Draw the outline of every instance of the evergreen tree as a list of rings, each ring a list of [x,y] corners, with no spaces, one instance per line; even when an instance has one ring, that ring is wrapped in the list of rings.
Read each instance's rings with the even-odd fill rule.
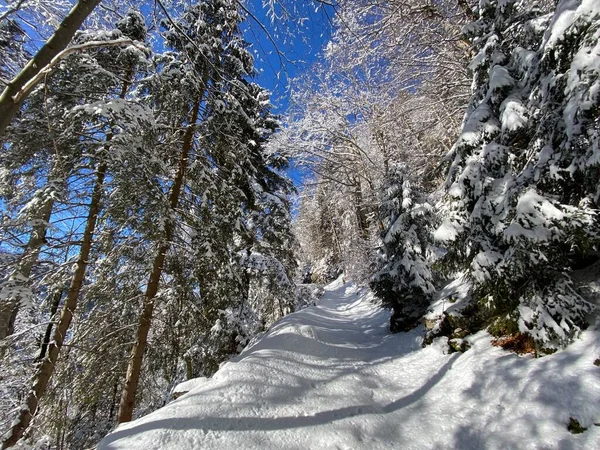
[[[183,377],[212,374],[223,360],[239,351],[251,336],[261,328],[255,313],[247,302],[247,286],[242,261],[244,252],[263,236],[253,230],[246,219],[259,211],[260,196],[285,190],[287,182],[268,166],[280,164],[276,159],[268,159],[262,145],[276,127],[276,122],[269,112],[269,101],[264,90],[249,80],[254,74],[253,59],[240,33],[239,26],[242,20],[237,3],[227,0],[213,0],[185,7],[175,21],[170,18],[164,22],[166,42],[172,50],[162,55],[161,71],[150,91],[161,127],[175,126],[178,131],[170,136],[166,164],[172,167],[170,176],[163,184],[168,199],[159,232],[155,236],[153,261],[142,302],[136,335],[121,399],[118,422],[131,420],[137,400],[150,398],[138,389],[141,379],[153,380],[167,389]],[[144,362],[147,348],[150,357]],[[268,214],[266,207],[261,214]]]
[[[59,53],[67,47],[80,26],[101,0],[79,0],[64,19],[54,33],[42,47],[36,53],[27,64],[7,85],[0,96],[0,137],[4,134],[12,119],[18,112],[22,104],[41,79],[39,76]]]
[[[2,59],[2,63],[0,63],[0,80],[8,80],[13,77],[18,67],[23,66],[23,61],[27,59],[28,55],[24,45],[24,37],[25,33],[18,22],[7,17],[0,21],[0,56]]]
[[[495,331],[502,333],[517,330],[531,336],[541,348],[551,349],[569,342],[585,324],[585,315],[592,308],[573,288],[568,274],[587,253],[597,251],[599,241],[598,202],[598,113],[599,59],[591,56],[598,53],[599,5],[590,1],[560,1],[555,7],[547,2],[487,1],[480,3],[479,18],[465,29],[478,51],[471,65],[473,72],[473,92],[460,136],[450,155],[452,162],[448,177],[448,215],[435,235],[449,246],[446,264],[453,270],[463,269],[472,280],[481,323],[496,322]]]
[[[381,235],[381,244],[379,254],[379,269],[372,278],[370,285],[377,297],[381,299],[384,306],[394,310],[390,322],[391,332],[405,331],[417,325],[419,320],[429,305],[434,288],[432,271],[428,259],[429,236],[432,221],[431,206],[417,195],[403,167],[393,167],[390,181],[380,205],[380,219],[385,227]]]
[[[3,443],[3,448],[13,446],[21,437],[38,411],[39,406],[57,366],[58,356],[64,344],[84,286],[87,269],[91,264],[92,249],[105,191],[108,187],[118,185],[120,180],[132,181],[136,176],[134,161],[139,160],[145,149],[143,138],[152,121],[146,110],[125,98],[136,74],[136,67],[146,56],[136,47],[111,48],[99,49],[87,55],[79,55],[70,62],[70,76],[78,72],[77,63],[86,62],[81,73],[82,79],[95,72],[87,81],[95,95],[86,102],[81,102],[66,112],[61,113],[68,125],[61,133],[77,136],[70,150],[75,149],[81,158],[71,160],[74,165],[64,169],[70,184],[77,179],[76,174],[82,180],[89,179],[89,184],[83,182],[83,191],[71,192],[74,197],[90,203],[74,209],[83,215],[84,230],[79,241],[71,277],[60,316],[57,320],[52,339],[45,348],[33,377],[33,386],[25,396],[24,406],[19,410],[18,419],[13,422],[10,432]],[[81,42],[119,39],[124,33],[117,29],[102,33],[81,33],[76,39]],[[66,220],[74,222],[83,220],[76,216]],[[141,16],[133,14],[134,20],[141,20]],[[126,27],[126,31],[135,32],[132,28]]]

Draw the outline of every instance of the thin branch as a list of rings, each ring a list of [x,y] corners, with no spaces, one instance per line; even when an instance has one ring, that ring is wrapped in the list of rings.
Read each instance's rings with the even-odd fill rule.
[[[65,57],[78,52],[88,50],[93,48],[132,45],[139,49],[145,50],[145,48],[135,41],[128,39],[117,39],[119,40],[107,41],[92,41],[82,44],[73,46],[66,49],[57,54],[39,73],[25,84],[22,89],[13,96],[13,100],[17,104],[23,100],[42,78],[46,76],[59,61]]]

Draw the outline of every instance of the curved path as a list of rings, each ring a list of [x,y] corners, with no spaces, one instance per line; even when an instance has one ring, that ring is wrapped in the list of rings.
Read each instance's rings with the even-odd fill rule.
[[[464,354],[447,355],[444,339],[424,349],[420,345],[421,330],[391,336],[387,329],[389,314],[373,305],[368,292],[337,282],[329,285],[320,304],[284,318],[256,343],[223,367],[213,377],[182,397],[150,415],[122,426],[105,438],[99,446],[100,450],[217,449],[413,449],[560,448],[600,448],[600,426],[576,437],[565,430],[568,417],[581,410],[584,401],[587,409],[578,416],[584,422],[600,412],[600,383],[591,360],[594,350],[583,352],[584,348],[600,349],[596,333],[592,333],[570,350],[539,360],[520,358],[489,345],[489,337],[482,333],[472,338],[473,348]],[[562,365],[570,366],[563,379],[551,373]]]

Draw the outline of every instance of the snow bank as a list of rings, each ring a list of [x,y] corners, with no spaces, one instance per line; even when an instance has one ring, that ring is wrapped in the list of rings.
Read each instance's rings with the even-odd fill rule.
[[[565,350],[540,359],[516,356],[490,345],[490,336],[483,332],[468,338],[472,348],[464,353],[447,354],[446,338],[437,339],[433,345],[421,349],[422,328],[390,336],[387,330],[389,313],[376,307],[369,292],[339,281],[327,287],[320,304],[286,317],[274,325],[264,337],[218,371],[215,376],[160,410],[118,428],[100,443],[100,450],[209,449],[535,449],[548,448],[585,449],[600,448],[600,405],[600,368],[593,364],[600,355],[600,340],[595,330],[587,330],[579,340]],[[571,417],[588,430],[574,435],[566,429]],[[463,285],[457,285],[458,296],[462,295]]]
[[[197,388],[207,382],[209,380],[205,377],[201,377],[197,378],[193,378],[180,383],[173,389],[172,394],[173,398],[178,398],[183,395],[184,395],[190,391]]]

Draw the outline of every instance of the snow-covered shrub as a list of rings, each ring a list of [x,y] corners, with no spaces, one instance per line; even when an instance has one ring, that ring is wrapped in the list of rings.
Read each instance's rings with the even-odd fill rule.
[[[218,369],[221,363],[240,353],[252,338],[264,330],[262,322],[256,313],[247,304],[243,304],[238,307],[221,310],[218,318],[209,332],[194,348],[189,351],[188,357],[194,360],[201,368],[200,373],[204,376],[212,376]]]
[[[478,312],[490,322],[509,313],[517,313],[521,331],[529,333],[543,349],[566,344],[585,324],[585,315],[592,308],[571,286],[569,272],[587,253],[597,249],[600,242],[598,207],[600,192],[599,106],[600,102],[600,5],[596,0],[560,1],[554,8],[544,1],[490,1],[480,2],[479,18],[464,29],[478,51],[471,65],[473,72],[473,92],[460,136],[449,155],[452,160],[447,181],[446,217],[434,236],[447,246],[446,269],[464,269],[473,281],[474,299],[479,302]]]
[[[242,258],[241,266],[245,268],[248,284],[248,304],[264,327],[263,331],[274,322],[294,310],[294,285],[288,276],[284,266],[279,260],[273,257],[256,253],[252,253]]]

